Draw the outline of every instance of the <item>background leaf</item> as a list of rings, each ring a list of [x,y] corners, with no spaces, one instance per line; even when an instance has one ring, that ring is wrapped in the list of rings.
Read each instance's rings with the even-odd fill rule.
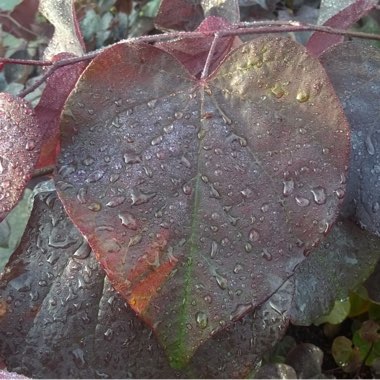
[[[348,42],[332,48],[322,56],[321,60],[329,75],[342,104],[350,124],[351,132],[351,154],[347,187],[347,192],[343,214],[352,218],[369,231],[376,234],[380,235],[380,126],[378,122],[379,114],[380,68],[380,50],[366,45]],[[349,77],[344,73],[350,72]]]
[[[338,29],[347,29],[372,10],[377,4],[377,0],[322,0],[321,5],[318,23],[327,26]],[[321,32],[314,32],[306,45],[308,49],[313,55],[318,56],[320,55],[330,47],[344,41],[344,36],[323,33]]]
[[[54,33],[44,53],[45,59],[50,59],[56,54],[64,52],[71,53],[77,56],[83,55],[84,51],[84,45],[75,13],[73,4],[73,0],[40,0],[39,6],[39,10],[55,27]]]
[[[360,285],[369,275],[373,270],[380,256],[380,239],[362,230],[353,223],[348,221],[340,222],[335,225],[327,239],[321,244],[317,250],[311,253],[309,258],[297,267],[294,277],[296,289],[295,296],[291,311],[289,312],[292,323],[299,325],[310,325],[319,317],[329,312],[336,299],[343,299],[348,297],[349,291]]]
[[[112,47],[92,61],[81,77],[64,108],[62,122],[62,152],[56,177],[59,194],[71,218],[88,240],[115,287],[143,319],[154,328],[176,367],[184,365],[203,341],[263,302],[279,288],[305,256],[327,232],[334,220],[344,192],[341,177],[345,171],[345,153],[348,149],[346,121],[329,82],[319,62],[309,57],[303,47],[287,39],[260,38],[234,50],[206,82],[196,81],[173,57],[152,46],[119,44]]]
[[[0,93],[0,201],[0,222],[7,214],[18,202],[27,183],[31,177],[38,158],[42,137],[42,132],[34,112],[29,103],[22,99],[18,98],[6,93]]]

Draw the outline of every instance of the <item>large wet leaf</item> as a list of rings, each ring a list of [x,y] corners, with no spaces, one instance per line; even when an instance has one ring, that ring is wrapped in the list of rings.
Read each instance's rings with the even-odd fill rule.
[[[42,139],[42,133],[36,116],[29,103],[20,98],[15,97],[7,93],[1,93],[0,96],[0,205],[0,221],[4,219],[8,212],[16,205],[22,194],[24,188],[31,177],[38,158]]]
[[[8,369],[36,378],[195,378],[242,378],[249,373],[265,351],[271,348],[283,334],[287,324],[286,311],[289,307],[293,290],[291,284],[284,286],[252,315],[247,316],[213,337],[200,348],[188,367],[181,371],[171,369],[163,351],[152,333],[114,290],[93,256],[88,245],[72,224],[53,192],[37,195],[34,209],[26,232],[20,246],[13,256],[0,280],[0,354],[5,359]]]
[[[261,38],[243,45],[231,53],[211,77],[201,81],[193,77],[170,55],[152,46],[119,44],[102,53],[87,67],[65,105],[62,118],[62,151],[56,176],[59,194],[69,215],[88,240],[115,287],[136,311],[156,332],[174,366],[183,366],[202,342],[269,298],[293,272],[296,267],[327,232],[334,221],[344,192],[343,183],[348,147],[348,131],[343,113],[326,75],[318,61],[308,56],[304,48],[288,39]]]
[[[330,49],[321,58],[323,64],[328,72],[343,106],[351,128],[351,153],[350,166],[344,212],[346,216],[351,216],[367,230],[380,235],[380,135],[379,112],[380,74],[380,50],[376,48],[349,42]],[[350,72],[349,76],[344,74]]]

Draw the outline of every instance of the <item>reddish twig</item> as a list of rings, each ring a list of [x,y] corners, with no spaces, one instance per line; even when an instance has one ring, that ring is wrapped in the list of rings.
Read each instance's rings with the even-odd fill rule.
[[[342,30],[333,28],[326,26],[321,26],[290,21],[258,21],[254,22],[242,22],[232,26],[226,30],[202,32],[175,32],[153,35],[137,37],[120,41],[122,43],[143,43],[141,42],[149,43],[176,40],[184,38],[200,38],[206,36],[215,36],[211,46],[201,78],[205,78],[208,74],[209,68],[216,45],[218,39],[225,36],[234,36],[252,34],[282,33],[293,32],[308,32],[312,31],[358,38],[365,39],[376,40],[380,41],[380,35],[368,33]],[[55,62],[47,61],[19,60],[14,60],[7,58],[0,58],[0,63],[11,63],[26,64],[44,66],[49,66],[49,68],[42,77],[31,86],[20,93],[19,96],[23,97],[33,91],[43,83],[50,75],[61,67],[79,62],[93,59],[102,52],[114,45],[110,45],[84,55],[80,57],[70,58]]]

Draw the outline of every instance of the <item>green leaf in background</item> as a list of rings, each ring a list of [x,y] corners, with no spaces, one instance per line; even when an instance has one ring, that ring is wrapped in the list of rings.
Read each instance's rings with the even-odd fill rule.
[[[0,2],[0,11],[8,12],[12,12],[16,6],[20,4],[23,0],[2,0],[4,1]]]

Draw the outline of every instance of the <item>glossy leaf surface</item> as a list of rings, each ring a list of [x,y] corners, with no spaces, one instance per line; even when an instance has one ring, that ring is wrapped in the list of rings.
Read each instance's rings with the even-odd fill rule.
[[[53,192],[37,195],[33,213],[20,246],[12,258],[0,280],[0,354],[5,360],[9,370],[16,370],[33,378],[142,378],[244,378],[264,352],[272,347],[284,332],[287,324],[286,314],[292,294],[292,288],[288,286],[282,288],[255,312],[255,316],[249,315],[213,337],[201,347],[187,368],[180,372],[171,369],[162,349],[151,332],[114,290],[93,256],[89,247],[66,215],[60,202]]]
[[[264,301],[281,286],[308,252],[319,242],[335,219],[345,189],[341,179],[345,172],[348,136],[345,118],[326,75],[318,62],[308,56],[304,48],[287,39],[261,38],[241,46],[230,54],[212,76],[201,82],[193,77],[170,55],[152,46],[119,44],[102,53],[87,67],[65,106],[61,122],[63,146],[56,178],[59,194],[70,217],[87,238],[116,289],[124,296],[135,311],[156,331],[174,366],[183,366],[202,342]]]
[[[321,59],[340,98],[351,127],[351,155],[344,214],[351,217],[369,231],[380,235],[380,132],[379,115],[380,71],[380,50],[376,48],[348,42],[337,46],[326,52]],[[349,77],[344,73],[350,72]]]
[[[39,127],[38,121],[33,110],[27,102],[20,98],[18,98],[6,93],[1,93],[0,96],[0,205],[0,221],[4,219],[8,212],[16,205],[22,194],[24,188],[33,173],[34,168],[38,159],[42,136],[42,132]]]

